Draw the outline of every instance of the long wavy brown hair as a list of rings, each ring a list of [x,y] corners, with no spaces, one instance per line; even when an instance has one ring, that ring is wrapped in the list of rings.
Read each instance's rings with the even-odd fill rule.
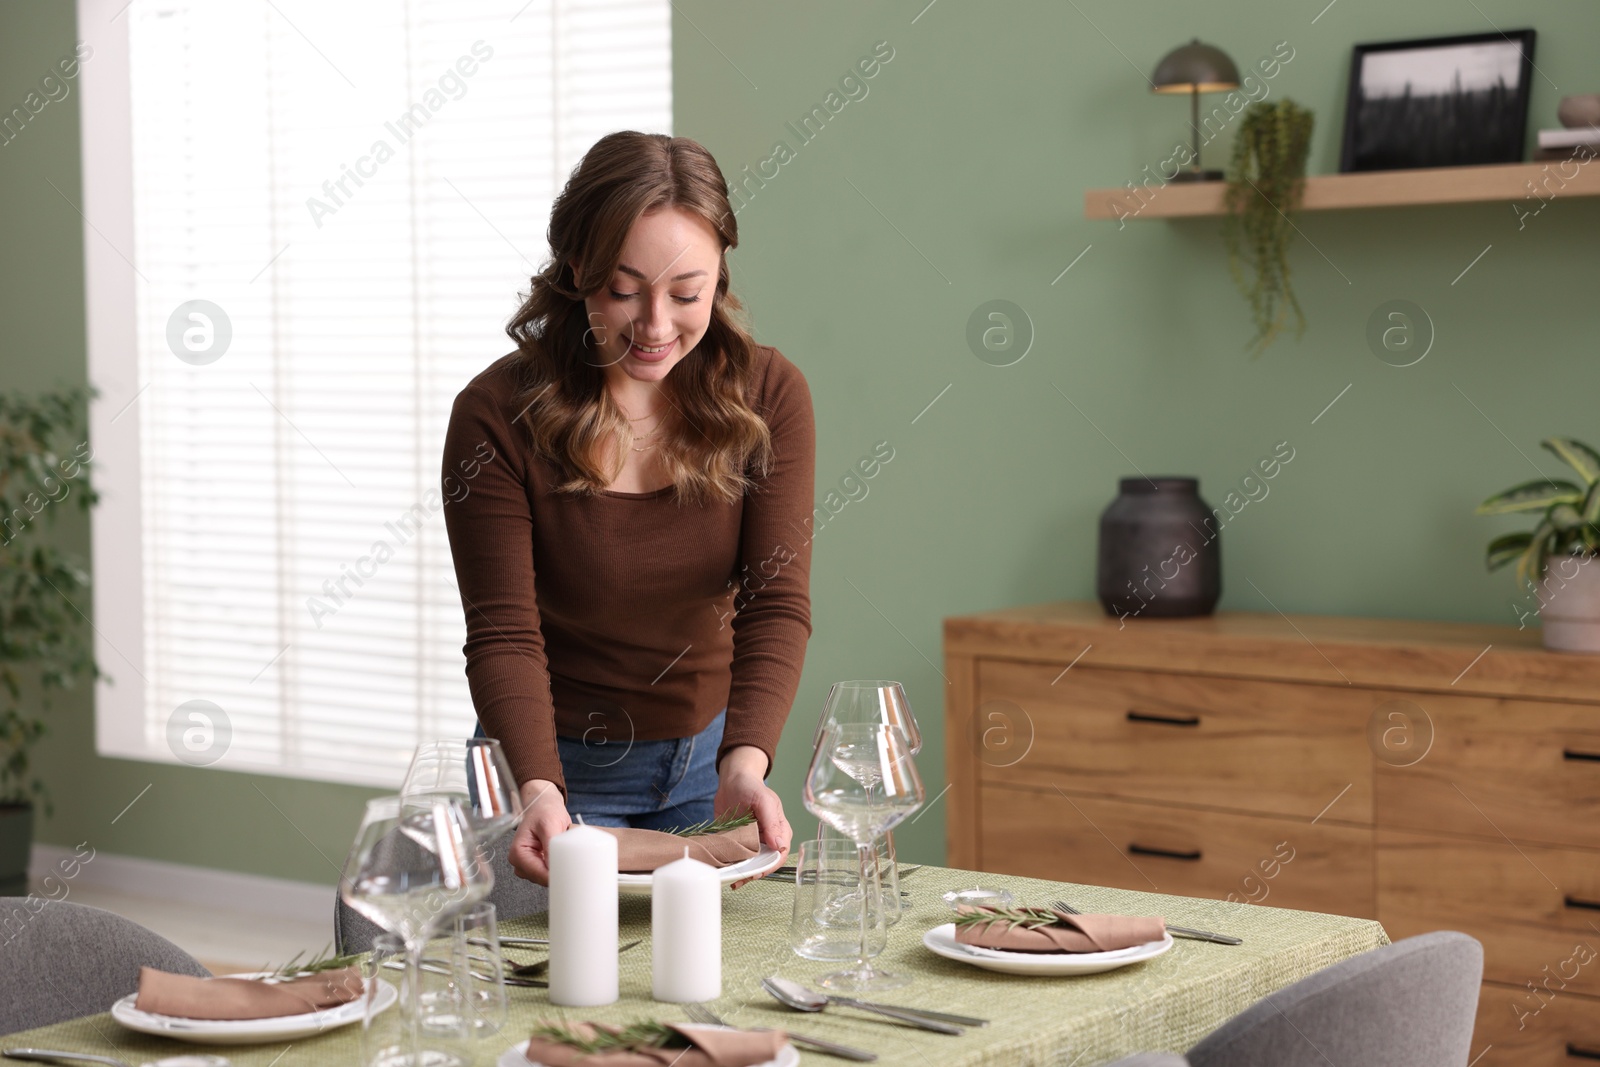
[[[607,487],[620,472],[631,437],[630,424],[606,388],[604,372],[588,343],[589,321],[583,300],[611,282],[627,235],[636,220],[647,213],[676,205],[702,216],[719,235],[722,251],[709,325],[700,342],[663,378],[663,394],[672,407],[660,426],[657,452],[682,502],[737,501],[771,462],[770,428],[750,406],[748,395],[755,344],[743,321],[743,305],[731,293],[726,251],[738,245],[737,227],[723,175],[710,152],[692,139],[624,130],[601,137],[585,155],[554,202],[547,234],[552,259],[532,279],[519,309],[505,328],[519,349],[520,399],[535,451],[563,471],[562,492],[590,495]],[[573,260],[584,264],[583,279],[574,278]]]

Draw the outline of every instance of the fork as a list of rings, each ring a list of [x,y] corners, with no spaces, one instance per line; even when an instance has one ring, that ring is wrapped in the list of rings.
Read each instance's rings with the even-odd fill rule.
[[[857,1049],[847,1046],[796,1034],[790,1031],[784,1030],[789,1039],[793,1044],[816,1051],[859,1062],[872,1062],[878,1058],[876,1053]],[[685,1005],[685,1010],[692,1021],[705,1025],[722,1026],[728,1025],[718,1016],[702,1004],[692,1003]],[[773,1028],[753,1028],[765,1031]]]
[[[508,976],[522,979],[539,977],[547,972],[550,962],[548,958],[524,965],[515,965],[507,972]],[[636,939],[618,947],[618,956],[642,943],[642,939]]]
[[[1175,935],[1226,945],[1238,945],[1243,943],[1242,939],[1229,935],[1168,924],[1166,930]],[[1083,914],[1064,900],[1057,900],[1050,903],[1052,907],[1067,914]]]
[[[536,989],[549,989],[550,985],[543,975],[549,973],[550,965],[550,957],[510,968],[506,973],[506,985],[527,985]],[[620,955],[635,946],[645,944],[641,938],[636,941],[630,941],[615,952]]]
[[[760,877],[765,880],[792,880],[796,873],[796,867],[792,865],[781,866]],[[903,865],[899,867],[897,877],[903,879],[921,870],[926,865]]]
[[[548,982],[541,979],[519,977],[509,971],[503,969],[501,981],[507,986],[542,988],[548,988]],[[422,971],[451,978],[456,972],[448,961],[429,959],[421,962],[419,967]],[[394,959],[382,962],[381,967],[397,970],[404,970],[407,965],[403,960]],[[493,981],[492,975],[474,970],[469,970],[472,977],[485,982]]]
[[[548,988],[548,981],[542,977],[548,970],[549,962],[548,958],[530,964],[520,965],[502,957],[502,982],[508,986],[539,988]],[[454,974],[449,961],[436,959],[423,959],[420,965],[421,969],[428,972],[448,976]],[[624,953],[642,943],[642,939],[636,939],[620,946],[618,954]],[[406,964],[401,960],[388,960],[382,966],[403,970]],[[472,976],[482,981],[493,981],[491,975],[471,970]],[[473,960],[487,961],[487,957],[472,955]]]

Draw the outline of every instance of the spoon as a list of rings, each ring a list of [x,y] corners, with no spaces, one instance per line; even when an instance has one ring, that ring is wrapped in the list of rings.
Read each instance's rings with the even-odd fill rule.
[[[829,996],[814,992],[795,982],[774,976],[762,979],[762,988],[775,999],[793,1009],[808,1012],[820,1012],[831,1005],[855,1008],[929,1030],[952,1035],[964,1034],[962,1027],[949,1021],[952,1017],[936,1013],[876,1004],[845,997]]]
[[[893,1010],[921,1015],[939,1021],[965,1026],[989,1026],[989,1020],[956,1014],[903,1006],[885,1005],[872,1002],[860,1001],[873,1009],[887,1008]],[[827,1001],[829,996],[814,991],[794,981],[773,975],[767,981],[798,999],[807,1001],[814,1000]],[[833,997],[834,1002],[841,998]]]
[[[30,1048],[13,1048],[0,1051],[0,1055],[16,1059],[50,1062],[60,1059],[91,1062],[116,1067],[129,1067],[125,1062],[114,1058],[81,1053]],[[230,1061],[222,1057],[205,1054],[186,1054],[166,1058],[142,1065],[142,1067],[231,1067]]]

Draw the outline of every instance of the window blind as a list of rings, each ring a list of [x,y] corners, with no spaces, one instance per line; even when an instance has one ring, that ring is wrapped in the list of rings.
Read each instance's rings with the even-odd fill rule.
[[[221,708],[231,733],[215,766],[394,787],[419,739],[469,735],[475,722],[464,675],[462,614],[442,519],[438,463],[452,398],[473,375],[512,347],[502,327],[548,252],[543,234],[552,200],[583,153],[603,133],[624,128],[671,132],[670,9],[667,0],[406,0],[401,3],[135,0],[127,10],[136,327],[139,521],[144,680],[108,667],[144,691],[140,709],[144,756],[176,759],[171,724],[197,699]]]

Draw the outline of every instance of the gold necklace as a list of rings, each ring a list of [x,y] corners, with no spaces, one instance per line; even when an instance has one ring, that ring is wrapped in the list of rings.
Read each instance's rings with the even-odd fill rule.
[[[654,447],[657,442],[653,439],[661,433],[661,420],[659,416],[647,415],[636,419],[627,417],[624,412],[624,416],[631,424],[656,418],[657,423],[656,428],[647,434],[635,436],[632,435],[632,428],[630,424],[630,449],[636,453],[642,453]],[[648,442],[642,447],[638,447],[631,442],[635,441]]]

